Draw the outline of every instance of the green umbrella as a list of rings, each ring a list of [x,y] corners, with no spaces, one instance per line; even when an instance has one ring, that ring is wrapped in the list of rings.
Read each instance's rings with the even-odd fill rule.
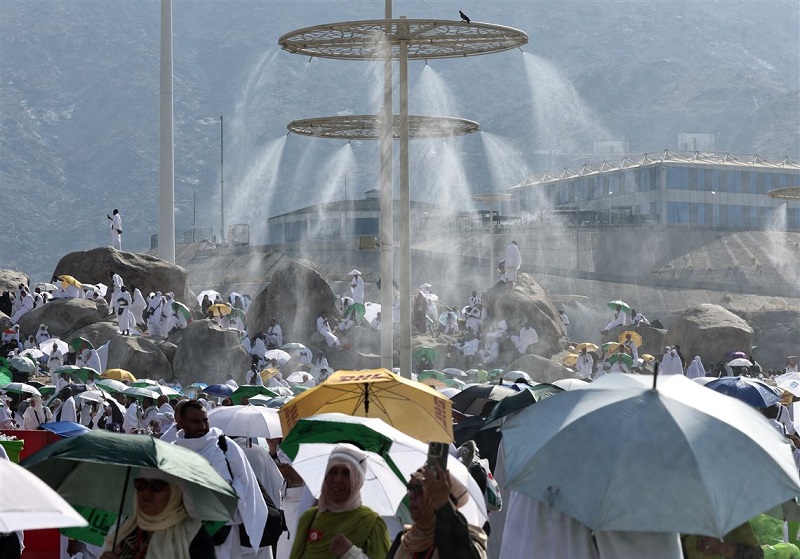
[[[449,377],[448,377],[443,373],[439,371],[435,370],[424,370],[418,374],[417,380],[419,381],[423,380],[427,378],[434,378],[443,382],[447,381]]]
[[[56,387],[53,385],[46,385],[39,388],[39,390],[40,394],[44,397],[49,397],[55,394]]]
[[[19,382],[12,382],[2,386],[2,390],[8,393],[12,393],[19,394],[25,398],[27,398],[33,395],[40,395],[40,392],[34,387],[28,384]]]
[[[81,350],[82,348],[87,347],[90,349],[95,349],[92,343],[88,340],[82,337],[77,337],[69,340],[69,348],[76,352]]]
[[[192,314],[189,308],[185,305],[179,302],[172,302],[172,308],[176,313],[181,315],[188,321],[190,321],[192,317]]]
[[[129,387],[141,387],[148,388],[153,387],[158,385],[157,381],[149,379],[138,379],[130,383]]]
[[[235,514],[237,498],[230,486],[203,457],[193,451],[146,436],[134,436],[103,431],[92,431],[80,436],[61,440],[45,447],[25,460],[22,465],[54,489],[71,505],[91,509],[83,512],[86,518],[94,510],[110,512],[118,517],[124,512],[133,513],[133,480],[139,476],[146,477],[156,470],[179,483],[184,491],[184,503],[190,516],[203,520],[230,521]],[[111,524],[107,520],[101,523],[108,530]]]
[[[346,308],[343,315],[346,319],[350,314],[351,312],[355,312],[359,317],[363,318],[366,313],[366,309],[364,304],[360,303],[353,303]]]
[[[262,395],[268,398],[274,398],[279,395],[263,386],[253,385],[240,385],[231,395],[230,397],[234,405],[240,405],[243,398],[250,398],[257,395]]]
[[[427,358],[429,362],[433,363],[438,357],[438,352],[436,348],[430,347],[419,347],[414,353],[413,357],[415,362],[420,361],[423,357]]]
[[[122,382],[114,379],[102,379],[96,382],[97,387],[106,392],[111,393],[118,393],[126,390],[128,386]]]
[[[617,306],[621,307],[622,311],[629,313],[631,310],[630,306],[622,300],[615,300],[607,303],[607,306],[612,309],[615,310]]]
[[[309,388],[305,386],[295,385],[290,388],[290,389],[295,396],[300,394],[308,390],[309,390]]]
[[[56,375],[68,373],[78,378],[84,382],[89,382],[91,374],[93,376],[95,381],[100,379],[100,372],[90,367],[64,366],[55,371]]]
[[[138,399],[146,398],[150,398],[157,401],[159,394],[152,390],[146,388],[140,387],[130,387],[125,390],[121,393],[127,396],[131,396]]]
[[[620,360],[629,367],[633,367],[633,359],[631,355],[624,353],[618,352],[620,353],[615,353],[608,359],[609,363],[614,363]]]
[[[553,395],[563,391],[564,390],[552,384],[544,383],[540,383],[533,386],[527,386],[518,393],[507,397],[498,402],[487,416],[484,425],[482,429],[501,426],[507,415],[511,414]]]
[[[9,383],[12,381],[12,374],[10,370],[4,368],[0,368],[0,387]]]

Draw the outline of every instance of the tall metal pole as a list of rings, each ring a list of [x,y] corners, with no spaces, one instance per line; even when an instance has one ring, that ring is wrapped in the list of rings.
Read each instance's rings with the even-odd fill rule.
[[[221,213],[221,242],[225,242],[226,235],[224,211],[224,147],[223,124],[223,115],[220,115],[220,162],[221,168],[220,175],[220,191]]]
[[[172,18],[172,0],[161,0],[160,51],[160,144],[159,177],[160,190],[159,205],[159,233],[158,252],[160,259],[175,263],[175,229],[174,206],[174,147],[173,124],[173,67]]]
[[[394,331],[393,312],[394,277],[393,268],[394,219],[393,202],[393,175],[392,171],[393,149],[393,100],[392,46],[387,39],[386,46],[386,58],[384,62],[384,82],[381,135],[380,140],[380,165],[381,187],[380,212],[380,264],[382,288],[381,293],[381,367],[391,370],[394,364],[393,355],[393,335]],[[385,0],[385,18],[390,21],[392,17],[391,0]]]
[[[399,218],[400,236],[400,271],[399,275],[400,295],[400,334],[399,345],[401,376],[411,379],[412,367],[412,357],[411,346],[412,338],[411,311],[412,307],[411,288],[410,229],[410,199],[409,166],[408,79],[408,41],[401,40],[399,44],[399,66],[400,154],[399,162],[400,172],[400,214]]]

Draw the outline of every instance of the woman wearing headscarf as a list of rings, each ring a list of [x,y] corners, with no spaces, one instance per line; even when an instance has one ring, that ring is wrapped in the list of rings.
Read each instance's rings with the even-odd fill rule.
[[[161,478],[157,477],[136,477],[133,484],[135,489],[134,512],[120,527],[118,531],[109,533],[105,541],[104,552],[99,559],[212,559],[216,556],[210,537],[203,527],[200,520],[190,517],[184,506],[182,490],[178,484]],[[115,541],[117,546],[111,551]]]
[[[693,360],[689,365],[686,370],[686,377],[690,379],[698,378],[706,375],[705,369],[700,357],[696,355]]]
[[[36,430],[42,423],[46,423],[52,420],[52,413],[49,408],[44,407],[42,404],[42,397],[36,393],[30,399],[30,404],[23,414],[23,429],[28,430]]]
[[[481,559],[486,557],[487,536],[481,528],[470,525],[457,509],[466,504],[469,498],[466,487],[436,464],[435,470],[428,466],[423,467],[412,475],[408,488],[409,511],[413,521],[412,526],[408,526],[396,537],[386,559]]]
[[[334,558],[353,559],[385,559],[390,543],[388,531],[383,519],[375,512],[361,503],[360,491],[364,481],[366,455],[351,445],[340,445],[335,447],[328,460],[318,505],[307,510],[299,519],[290,559],[330,559]]]

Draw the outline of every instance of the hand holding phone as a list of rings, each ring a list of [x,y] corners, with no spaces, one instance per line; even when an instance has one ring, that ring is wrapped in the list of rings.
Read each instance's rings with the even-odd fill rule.
[[[449,444],[442,442],[430,442],[429,444],[426,464],[434,473],[438,471],[436,465],[438,464],[442,471],[447,471],[447,463]]]

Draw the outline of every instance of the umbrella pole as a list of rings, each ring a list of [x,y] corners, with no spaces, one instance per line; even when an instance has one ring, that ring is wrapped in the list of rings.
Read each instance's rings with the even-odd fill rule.
[[[364,384],[365,388],[365,396],[364,400],[365,414],[368,418],[369,408],[369,385],[370,384],[366,383]]]
[[[656,390],[656,385],[657,381],[658,371],[660,363],[656,362],[654,366],[653,383],[653,390]]]
[[[118,512],[117,523],[112,548],[111,546],[111,551],[115,551],[116,547],[118,534],[120,526],[124,503],[131,471],[131,467],[129,465],[126,469],[126,474],[123,489],[122,495]]]

